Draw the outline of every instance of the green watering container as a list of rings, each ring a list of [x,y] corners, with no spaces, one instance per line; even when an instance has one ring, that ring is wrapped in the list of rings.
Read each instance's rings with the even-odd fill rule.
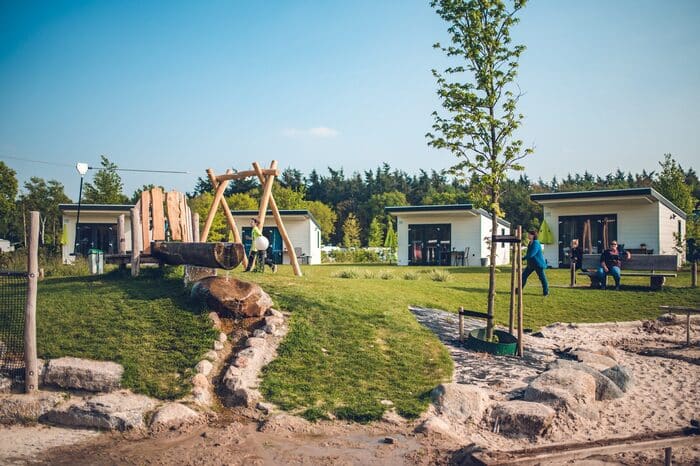
[[[468,338],[465,343],[466,347],[476,351],[499,355],[515,355],[517,350],[517,338],[505,331],[499,330],[494,330],[494,334],[499,338],[497,343],[486,341],[486,328],[479,328],[469,332]]]

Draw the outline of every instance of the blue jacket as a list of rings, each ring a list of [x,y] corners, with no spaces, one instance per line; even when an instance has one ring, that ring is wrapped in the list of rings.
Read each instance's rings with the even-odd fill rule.
[[[540,268],[546,268],[547,266],[543,253],[542,246],[538,240],[532,240],[528,245],[526,254],[524,258],[527,262],[528,266],[534,266]]]

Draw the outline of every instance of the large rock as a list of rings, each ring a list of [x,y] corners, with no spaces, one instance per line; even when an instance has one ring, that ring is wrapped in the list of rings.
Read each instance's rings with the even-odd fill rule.
[[[597,418],[597,411],[591,405],[596,401],[596,385],[594,377],[582,371],[569,368],[559,368],[544,372],[530,383],[524,394],[524,400],[544,403],[552,406],[556,409],[563,409],[591,419]]]
[[[71,427],[81,427],[123,431],[131,429],[144,427],[144,416],[156,407],[157,401],[148,397],[125,391],[120,391],[96,396],[82,401],[72,402],[48,411],[41,420],[51,423]]]
[[[633,377],[629,369],[621,365],[617,365],[613,367],[605,370],[602,373],[616,384],[622,392],[626,392],[632,387],[633,383]]]
[[[437,386],[431,393],[431,398],[439,414],[457,422],[463,423],[480,421],[488,404],[488,398],[483,389],[475,386],[455,383],[448,383]]]
[[[578,350],[580,351],[573,351],[571,354],[575,356],[577,360],[590,366],[597,370],[602,371],[611,367],[617,365],[616,360],[604,355],[590,352],[588,351]]]
[[[273,304],[269,295],[258,285],[233,278],[219,277],[208,277],[197,282],[192,289],[192,296],[203,297],[209,307],[218,311],[228,311],[238,316],[247,317],[263,317],[266,311],[271,308]]]
[[[70,389],[79,389],[98,392],[109,392],[120,387],[122,375],[124,370],[121,365],[113,362],[92,360],[69,357],[63,357],[56,359],[50,360],[46,367],[43,379],[44,384],[57,386]]]
[[[0,396],[0,423],[4,424],[28,422],[35,422],[43,415],[59,403],[65,399],[60,393],[39,391],[31,394],[9,394]]]
[[[438,435],[444,437],[453,439],[457,436],[453,428],[444,420],[437,416],[432,415],[428,417],[415,428],[415,431],[419,433],[423,433],[427,435]]]
[[[583,363],[563,359],[559,359],[548,365],[549,369],[568,368],[585,372],[590,375],[595,379],[596,387],[596,400],[600,401],[620,398],[624,396],[624,394],[620,388],[616,385],[614,381],[599,371]]]
[[[152,418],[149,426],[154,429],[174,427],[176,428],[186,424],[190,424],[196,422],[201,416],[199,413],[186,406],[179,403],[169,403],[158,409]]]
[[[556,413],[552,408],[541,403],[522,401],[510,401],[496,404],[493,408],[491,413],[491,417],[494,423],[498,422],[499,427],[499,431],[507,435],[530,437],[536,436],[545,432],[551,425]]]

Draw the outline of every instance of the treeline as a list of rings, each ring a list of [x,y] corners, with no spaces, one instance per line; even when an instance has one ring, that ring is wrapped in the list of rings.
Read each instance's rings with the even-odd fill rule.
[[[480,198],[479,193],[471,193],[469,184],[446,171],[422,170],[414,175],[384,164],[375,169],[347,174],[341,169],[328,168],[326,174],[313,170],[307,175],[292,167],[283,170],[274,188],[274,195],[280,209],[305,209],[310,210],[321,226],[324,243],[349,246],[383,246],[392,221],[383,211],[386,206],[457,204]],[[563,178],[530,180],[525,174],[507,181],[501,203],[505,218],[513,224],[537,228],[542,214],[540,207],[529,200],[532,193],[653,187],[689,214],[693,212],[700,194],[700,184],[695,169],[683,169],[669,154],[659,164],[659,170],[636,173],[618,171],[602,176],[589,173],[570,174]],[[14,170],[0,160],[0,237],[23,245],[25,235],[27,211],[38,210],[42,213],[42,243],[55,251],[59,247],[61,232],[59,203],[71,202],[59,181],[32,177],[20,191]],[[136,202],[142,190],[154,187],[150,184],[138,189],[130,196],[124,195],[122,181],[113,162],[103,157],[101,168],[85,186],[82,202],[87,203],[117,203]],[[260,184],[253,178],[231,182],[225,194],[229,206],[235,210],[257,210],[260,196]],[[207,178],[199,177],[192,192],[188,194],[190,205],[204,220],[213,198],[213,188]],[[223,215],[218,213],[213,225],[210,240],[229,239],[230,235]],[[688,236],[696,236],[697,224],[689,221]]]

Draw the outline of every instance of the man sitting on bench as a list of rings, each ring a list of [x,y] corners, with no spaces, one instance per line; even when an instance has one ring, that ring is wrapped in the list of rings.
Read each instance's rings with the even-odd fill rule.
[[[620,277],[622,261],[621,256],[623,254],[628,261],[632,256],[629,252],[619,250],[617,240],[612,240],[610,248],[605,250],[601,256],[600,263],[597,273],[601,285],[601,289],[605,290],[606,288],[607,275],[612,275],[615,281],[615,290],[620,290]]]

